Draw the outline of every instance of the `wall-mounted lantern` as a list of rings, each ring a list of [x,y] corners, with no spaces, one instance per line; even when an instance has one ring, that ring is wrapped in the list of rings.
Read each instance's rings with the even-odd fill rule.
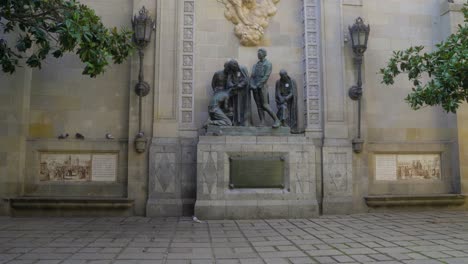
[[[155,29],[155,23],[149,15],[148,10],[144,7],[142,7],[137,16],[136,14],[132,20],[132,24],[134,33],[133,36],[133,40],[138,49],[139,55],[139,69],[138,82],[135,86],[135,92],[139,97],[139,126],[138,133],[135,139],[135,150],[139,153],[145,153],[147,146],[147,140],[142,129],[142,98],[149,94],[150,90],[150,85],[144,81],[143,68],[144,53],[143,50],[151,41],[151,37],[152,33]]]
[[[349,89],[349,95],[352,100],[358,100],[358,129],[357,138],[353,139],[353,148],[354,152],[358,153],[362,152],[363,144],[364,142],[361,138],[361,100],[363,91],[362,90],[362,70],[363,56],[367,48],[367,45],[370,32],[370,25],[365,25],[363,20],[360,16],[351,27],[349,25],[349,31],[352,44],[352,48],[355,55],[354,62],[358,70],[358,76],[357,85],[353,86]]]

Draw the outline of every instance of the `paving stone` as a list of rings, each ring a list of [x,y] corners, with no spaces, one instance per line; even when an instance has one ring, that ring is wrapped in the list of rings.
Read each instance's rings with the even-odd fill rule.
[[[338,256],[333,256],[332,258],[336,260],[337,262],[341,263],[345,263],[354,262],[354,260],[348,256],[344,255],[340,255]]]
[[[310,264],[317,263],[317,262],[308,257],[304,257],[300,258],[289,258],[289,261],[294,264]]]
[[[450,264],[464,264],[468,263],[468,258],[445,258],[447,259],[442,259],[443,262]]]
[[[290,264],[290,263],[287,259],[281,258],[268,258],[264,259],[265,263],[268,264]]]
[[[468,214],[464,212],[424,212],[420,213],[403,213],[367,214],[347,216],[324,216],[314,219],[218,221],[207,221],[201,225],[195,225],[187,218],[168,218],[152,219],[140,217],[100,218],[75,219],[71,218],[51,219],[40,218],[28,219],[0,218],[0,263],[23,264],[53,263],[68,264],[105,264],[109,263],[126,264],[197,264],[226,263],[249,264],[283,263],[292,264],[317,263],[415,263],[468,263]]]
[[[320,263],[325,263],[323,264],[330,263],[336,263],[336,259],[335,261],[332,257],[315,257],[316,260]]]

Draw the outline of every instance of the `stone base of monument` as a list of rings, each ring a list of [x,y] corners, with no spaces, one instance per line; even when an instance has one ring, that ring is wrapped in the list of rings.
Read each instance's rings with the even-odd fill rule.
[[[161,138],[153,138],[149,150],[149,162],[148,197],[146,207],[146,217],[170,217],[189,216],[193,215],[194,200],[196,184],[195,180],[196,176],[196,139]]]
[[[302,136],[200,136],[197,148],[197,198],[195,206],[195,215],[200,219],[245,219],[268,218],[303,218],[319,216],[316,192],[317,160],[319,156],[319,149],[314,146],[313,142]]]
[[[218,126],[208,125],[206,129],[206,135],[209,136],[287,136],[291,135],[291,129],[288,127],[280,127],[274,129],[270,127],[247,127],[225,126]]]

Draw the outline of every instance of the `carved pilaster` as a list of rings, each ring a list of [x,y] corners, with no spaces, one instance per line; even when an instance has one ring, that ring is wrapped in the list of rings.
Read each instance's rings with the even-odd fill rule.
[[[304,84],[305,122],[306,132],[322,132],[322,121],[323,115],[322,111],[323,107],[322,96],[321,66],[320,57],[321,52],[320,15],[320,6],[318,0],[304,0],[303,2],[304,45]]]
[[[191,130],[195,128],[194,121],[194,93],[193,89],[194,85],[194,57],[195,9],[195,0],[183,0],[183,15],[181,24],[182,28],[181,33],[182,45],[180,54],[180,63],[181,67],[180,72],[180,93],[179,104],[180,112],[179,125],[181,130]]]

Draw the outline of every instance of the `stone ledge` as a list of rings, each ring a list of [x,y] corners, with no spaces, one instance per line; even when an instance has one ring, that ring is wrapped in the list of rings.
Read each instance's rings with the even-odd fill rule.
[[[206,129],[206,135],[209,136],[295,136],[291,132],[289,127],[281,127],[277,128],[265,127],[257,127],[251,126],[253,127],[221,126],[217,126],[209,125]]]
[[[197,200],[195,206],[195,214],[199,219],[208,220],[222,220],[227,219],[231,220],[240,219],[301,219],[318,217],[319,215],[318,202],[313,198],[306,200],[281,200],[277,199],[263,200]]]
[[[367,205],[370,207],[380,207],[403,206],[457,206],[465,204],[465,196],[458,194],[441,194],[439,195],[420,195],[416,196],[406,195],[388,195],[370,196],[364,197]]]
[[[29,197],[25,196],[23,197],[5,198],[4,200],[9,203],[12,209],[21,210],[26,210],[30,209],[34,210],[63,209],[75,209],[120,209],[124,210],[133,207],[133,201],[132,199],[116,197],[95,197],[91,198],[85,197]]]

